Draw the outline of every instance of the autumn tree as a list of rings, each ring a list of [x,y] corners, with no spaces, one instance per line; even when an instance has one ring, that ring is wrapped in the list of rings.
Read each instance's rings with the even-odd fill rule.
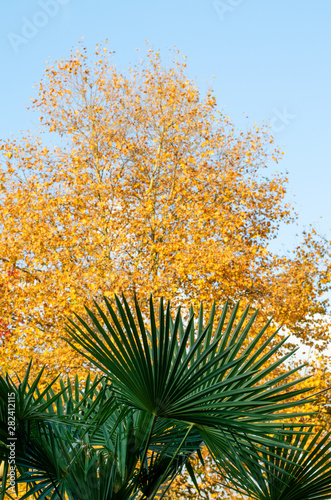
[[[158,53],[150,49],[141,62],[124,74],[113,65],[106,45],[97,47],[91,59],[84,48],[75,50],[69,58],[48,66],[32,106],[40,113],[41,131],[3,140],[1,146],[3,157],[0,179],[1,226],[0,243],[1,282],[7,281],[8,273],[15,273],[15,277],[0,298],[0,316],[12,333],[1,349],[1,368],[17,370],[33,355],[39,364],[46,364],[49,371],[82,369],[82,362],[61,339],[65,317],[75,312],[82,314],[84,304],[90,304],[104,294],[110,297],[116,292],[136,293],[142,299],[151,293],[179,302],[198,304],[201,300],[223,302],[225,298],[262,308],[265,316],[273,315],[276,323],[283,324],[307,343],[317,334],[321,340],[327,340],[326,330],[316,324],[316,313],[324,314],[328,304],[322,297],[329,285],[330,267],[328,249],[313,233],[305,233],[302,244],[290,255],[280,255],[269,250],[270,241],[277,236],[280,225],[292,223],[296,215],[286,200],[286,178],[276,172],[267,176],[265,168],[281,158],[282,152],[274,147],[269,131],[255,125],[249,130],[237,132],[230,119],[217,110],[214,93],[211,89],[203,97],[195,84],[186,76],[185,63],[176,54],[173,62],[163,64]]]

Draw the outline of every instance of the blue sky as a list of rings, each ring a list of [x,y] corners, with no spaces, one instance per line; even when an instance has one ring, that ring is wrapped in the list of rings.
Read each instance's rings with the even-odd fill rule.
[[[2,3],[0,21],[0,52],[2,75],[0,82],[0,138],[19,134],[20,130],[33,129],[37,126],[38,116],[26,108],[35,92],[34,85],[42,78],[46,61],[66,57],[82,36],[87,47],[93,50],[95,44],[107,39],[112,49],[116,51],[115,62],[124,68],[136,60],[136,48],[144,49],[146,40],[166,55],[168,49],[176,46],[187,58],[189,76],[203,89],[212,84],[219,107],[232,119],[238,128],[246,128],[248,124],[268,122],[272,125],[276,143],[285,151],[285,158],[277,167],[281,172],[289,171],[289,200],[296,202],[300,228],[283,229],[277,243],[279,250],[287,251],[301,240],[295,233],[312,224],[331,240],[330,152],[331,138],[331,60],[331,2],[327,0],[201,0],[123,1],[89,0],[13,0]]]

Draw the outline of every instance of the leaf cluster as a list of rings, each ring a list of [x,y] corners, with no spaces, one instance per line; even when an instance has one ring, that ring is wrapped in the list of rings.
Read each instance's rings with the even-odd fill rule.
[[[238,306],[228,315],[228,305],[224,306],[221,316],[216,323],[214,305],[205,324],[202,305],[195,321],[192,309],[186,327],[179,308],[174,318],[169,306],[160,301],[158,317],[151,297],[148,325],[136,299],[132,308],[123,296],[122,301],[115,297],[116,310],[105,296],[105,311],[96,302],[94,311],[86,309],[90,322],[78,316],[67,324],[68,342],[101,371],[93,380],[88,376],[83,384],[77,375],[75,381],[55,379],[42,390],[38,388],[43,371],[29,384],[30,365],[23,380],[17,383],[8,375],[0,377],[0,423],[1,457],[6,463],[2,492],[3,499],[8,468],[8,393],[14,393],[15,399],[17,445],[16,450],[17,484],[27,484],[27,492],[20,498],[59,499],[150,499],[164,496],[172,482],[185,466],[194,484],[198,486],[191,460],[197,455],[203,463],[201,448],[206,445],[222,475],[238,490],[260,495],[275,479],[275,489],[280,488],[276,473],[281,472],[280,483],[300,482],[300,477],[292,479],[292,466],[298,456],[300,468],[306,464],[302,458],[307,452],[318,472],[319,480],[315,482],[308,469],[313,489],[321,491],[324,479],[320,463],[328,469],[329,455],[325,455],[322,462],[317,462],[314,455],[309,454],[319,436],[305,449],[309,435],[303,425],[283,423],[286,418],[304,416],[302,405],[312,401],[311,397],[301,398],[311,388],[298,386],[303,379],[291,380],[297,369],[278,374],[277,367],[288,359],[291,352],[272,362],[272,357],[282,346],[284,339],[271,348],[276,333],[266,336],[267,324],[247,347],[245,343],[256,317],[256,313],[249,317],[249,310],[238,316]],[[328,437],[322,443],[323,454]],[[300,404],[300,413],[294,410]]]

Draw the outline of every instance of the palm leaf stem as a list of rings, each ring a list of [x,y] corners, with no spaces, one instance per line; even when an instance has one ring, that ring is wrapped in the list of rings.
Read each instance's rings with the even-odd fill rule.
[[[147,455],[148,449],[150,445],[152,435],[154,428],[156,422],[158,417],[155,415],[153,415],[152,421],[150,429],[144,450],[139,469],[137,479],[137,484],[139,484],[139,479],[142,472],[142,469]]]
[[[160,486],[163,482],[167,476],[169,470],[173,462],[177,456],[182,447],[195,424],[191,424],[181,442],[177,448],[175,452],[166,469],[161,477],[158,482],[154,493],[151,497],[151,500],[153,500],[158,491]]]

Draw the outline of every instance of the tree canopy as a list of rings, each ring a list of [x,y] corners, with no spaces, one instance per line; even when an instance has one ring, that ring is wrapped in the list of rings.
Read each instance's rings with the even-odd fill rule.
[[[285,324],[303,340],[309,342],[315,337],[325,341],[328,337],[322,324],[318,327],[314,314],[325,313],[327,305],[323,294],[329,288],[330,264],[328,249],[313,232],[304,234],[302,242],[291,255],[280,255],[270,250],[269,244],[277,235],[280,225],[292,223],[296,216],[286,199],[286,176],[265,168],[281,158],[282,152],[275,147],[268,130],[255,125],[249,130],[238,132],[229,118],[217,110],[215,95],[211,89],[203,97],[197,87],[186,75],[186,63],[177,54],[171,63],[162,63],[159,53],[150,49],[140,62],[125,73],[115,68],[106,45],[97,47],[91,58],[83,47],[73,51],[69,58],[48,66],[32,105],[40,114],[41,133],[30,132],[19,138],[4,139],[1,143],[2,157],[0,176],[0,245],[1,287],[0,308],[4,342],[1,349],[1,364],[4,369],[19,370],[33,355],[37,364],[45,364],[50,372],[60,369],[65,373],[81,368],[82,361],[61,338],[63,319],[74,312],[83,314],[82,304],[124,291],[146,297],[151,292],[158,297],[197,304],[202,300],[223,302],[225,298],[262,308],[265,317],[273,315],[277,324]]]

